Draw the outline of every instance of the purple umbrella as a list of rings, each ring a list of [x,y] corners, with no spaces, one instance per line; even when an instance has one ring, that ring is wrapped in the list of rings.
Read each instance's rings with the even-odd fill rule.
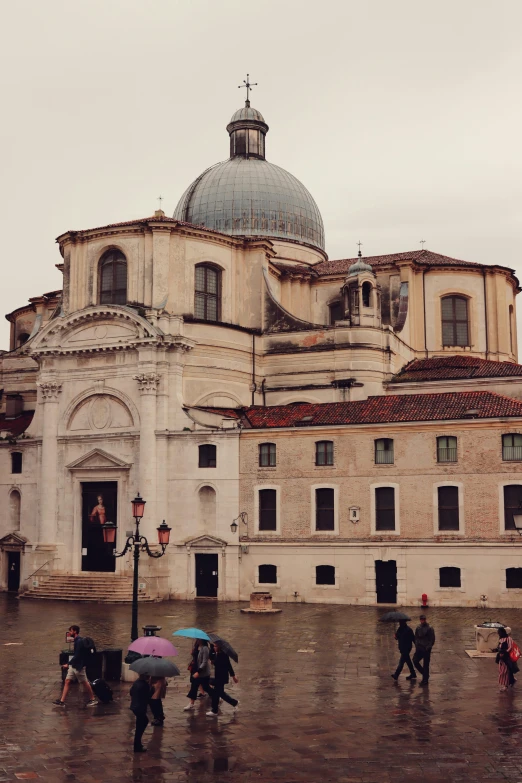
[[[164,638],[155,636],[150,636],[146,637],[140,637],[133,642],[128,649],[146,656],[146,655],[159,657],[176,656],[178,652],[171,642]]]

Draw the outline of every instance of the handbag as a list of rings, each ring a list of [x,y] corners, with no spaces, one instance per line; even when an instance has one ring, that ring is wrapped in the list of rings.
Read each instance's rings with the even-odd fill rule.
[[[520,657],[521,653],[520,649],[514,641],[511,648],[509,652],[509,656],[512,662],[516,663]]]

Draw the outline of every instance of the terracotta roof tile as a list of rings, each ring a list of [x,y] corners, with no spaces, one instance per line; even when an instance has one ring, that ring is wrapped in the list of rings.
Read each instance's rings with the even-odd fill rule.
[[[415,251],[395,253],[363,258],[363,260],[376,267],[394,264],[400,261],[412,261],[430,266],[468,266],[478,268],[483,268],[483,264],[456,259],[426,250],[415,250]],[[318,263],[314,266],[314,270],[319,276],[331,274],[339,274],[346,273],[351,265],[358,259],[356,258],[347,258],[349,259],[330,260]]]
[[[308,426],[375,424],[410,422],[445,421],[470,418],[469,411],[476,411],[471,417],[477,419],[522,417],[522,402],[493,392],[478,391],[434,394],[375,396],[362,401],[314,404],[308,403],[300,403],[267,407],[257,406],[242,408],[244,426],[257,429]],[[226,416],[226,409],[206,409]],[[238,410],[231,409],[232,417],[237,418]]]
[[[444,357],[416,360],[407,365],[393,377],[391,383],[398,383],[480,378],[513,377],[522,377],[522,365],[509,362],[499,362],[468,356],[449,356]]]
[[[6,419],[4,414],[0,414],[0,432],[5,433],[9,433],[10,436],[17,437],[23,433],[29,426],[34,416],[34,411],[27,411],[12,419]]]

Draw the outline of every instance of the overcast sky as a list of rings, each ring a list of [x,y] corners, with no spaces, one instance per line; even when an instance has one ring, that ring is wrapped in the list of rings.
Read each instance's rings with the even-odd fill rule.
[[[1,155],[0,202],[3,281],[0,291],[1,314],[24,304],[28,298],[61,287],[61,275],[53,266],[61,261],[54,237],[69,229],[83,229],[153,214],[160,193],[166,213],[171,215],[186,186],[208,166],[228,157],[227,122],[245,98],[238,87],[248,71],[259,84],[252,93],[252,105],[260,110],[268,123],[267,158],[293,173],[310,189],[323,215],[330,258],[354,256],[360,238],[364,255],[413,250],[425,239],[427,248],[461,259],[511,266],[521,275],[522,171],[521,33],[522,7],[520,0],[440,0],[430,3],[407,0],[265,0],[255,3],[236,0],[35,0],[4,3],[0,33]],[[8,324],[0,319],[0,347],[7,348]]]

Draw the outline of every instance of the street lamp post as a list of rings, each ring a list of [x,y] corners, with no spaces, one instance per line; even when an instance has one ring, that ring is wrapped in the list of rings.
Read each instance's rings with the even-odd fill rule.
[[[139,525],[144,514],[145,502],[138,494],[132,502],[132,513],[136,525],[134,533],[128,536],[123,550],[118,554],[114,548],[113,553],[115,557],[122,557],[133,548],[133,580],[132,613],[131,642],[138,638],[138,585],[140,552],[145,551],[149,557],[158,558],[164,556],[169,541],[171,529],[164,521],[157,529],[158,533],[158,541],[161,547],[161,552],[152,552],[146,537],[140,534]],[[114,544],[116,539],[116,524],[107,521],[102,527],[104,543]]]

